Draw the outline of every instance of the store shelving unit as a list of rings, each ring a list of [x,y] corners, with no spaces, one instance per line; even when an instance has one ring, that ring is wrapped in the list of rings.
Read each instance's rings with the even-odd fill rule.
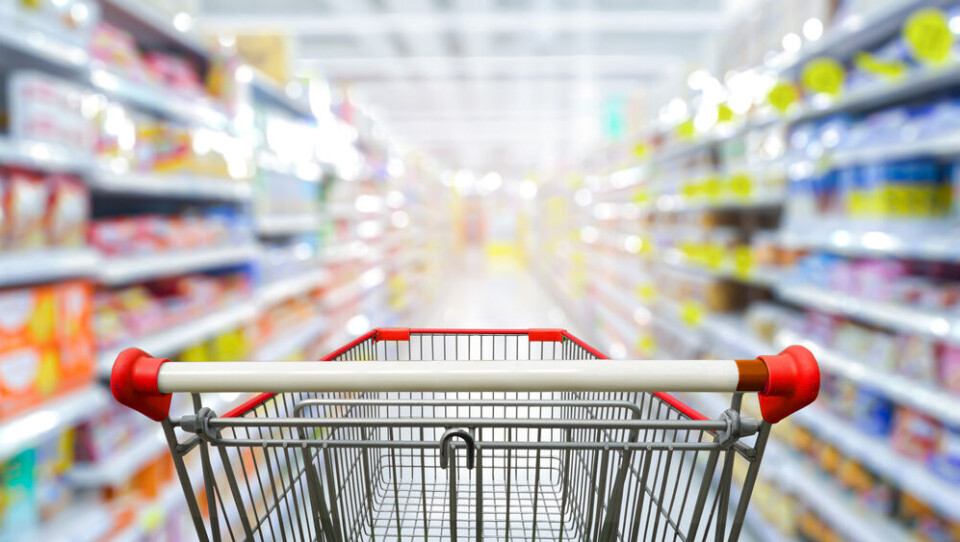
[[[787,331],[781,331],[776,338],[776,346],[783,347],[792,344],[801,344],[815,353],[821,369],[825,372],[838,375],[850,381],[861,383],[883,394],[896,403],[909,406],[952,425],[960,425],[960,397],[931,385],[894,373],[889,370],[856,360],[806,339],[798,334]]]
[[[6,54],[17,55],[27,57],[41,67],[45,67],[73,72],[85,69],[88,63],[89,57],[85,49],[62,41],[38,31],[25,30],[9,24],[0,24],[0,45]]]
[[[89,75],[89,81],[96,88],[114,99],[190,125],[199,125],[215,130],[228,130],[230,121],[226,114],[212,106],[202,102],[203,98],[199,96],[188,96],[173,94],[152,86],[130,81],[102,69],[92,69]]]
[[[536,274],[553,295],[584,300],[562,305],[571,313],[589,315],[590,331],[601,336],[602,349],[629,357],[751,357],[799,343],[816,352],[822,373],[885,396],[895,405],[927,414],[947,428],[960,425],[960,401],[946,388],[898,373],[896,369],[847,355],[795,333],[781,330],[771,344],[755,336],[744,311],[717,314],[704,310],[694,319],[684,318],[683,305],[689,301],[706,305],[705,299],[666,299],[650,275],[664,272],[738,283],[747,288],[747,306],[758,301],[843,317],[897,334],[924,337],[941,346],[960,343],[960,320],[952,310],[936,310],[902,302],[881,301],[803,282],[799,270],[754,267],[746,274],[727,266],[709,267],[664,244],[676,234],[658,228],[695,223],[700,230],[693,238],[707,238],[707,227],[743,228],[740,239],[765,230],[764,240],[791,250],[802,249],[855,258],[900,259],[931,268],[942,262],[948,270],[960,260],[956,240],[960,225],[955,214],[947,218],[853,220],[826,214],[795,227],[787,220],[781,226],[757,225],[793,210],[783,182],[800,170],[787,153],[776,154],[759,143],[775,137],[787,149],[790,131],[838,115],[858,116],[901,105],[918,105],[923,99],[955,96],[960,80],[955,62],[934,68],[916,67],[899,80],[870,82],[826,100],[822,97],[792,106],[788,114],[772,114],[764,108],[754,108],[754,116],[734,121],[692,140],[663,140],[651,137],[649,154],[640,165],[592,176],[586,201],[558,226],[556,217],[541,211],[542,231],[532,244],[551,247],[549,256],[531,251],[530,259],[548,261]],[[917,536],[898,518],[867,509],[838,480],[779,440],[775,429],[760,476],[796,498],[846,540],[909,540]],[[819,404],[797,414],[793,421],[900,490],[914,494],[945,518],[957,520],[957,486],[941,478],[924,463],[895,450],[890,438],[870,435]],[[897,34],[909,14],[922,7],[945,7],[948,0],[898,0],[846,21],[792,55],[783,54],[755,70],[798,81],[803,63],[821,55],[845,62],[866,47],[872,47]],[[854,146],[843,140],[806,166],[831,169],[931,157],[944,164],[960,158],[960,137],[944,130],[936,134],[877,146]],[[724,201],[690,197],[682,188],[711,174],[720,178],[745,171],[757,185],[772,181],[765,196]],[[786,538],[757,515],[748,518],[749,529],[763,540]],[[588,293],[579,294],[573,269],[584,264]],[[626,250],[628,241],[637,249],[637,239],[654,242],[654,250]],[[637,303],[635,293],[651,289],[656,290]],[[561,196],[572,202],[575,194],[569,191]],[[698,214],[713,219],[695,222]],[[704,413],[724,407],[704,407]]]
[[[103,258],[99,267],[98,277],[101,283],[108,285],[119,285],[162,277],[182,274],[210,269],[223,268],[240,265],[257,258],[258,248],[253,242],[243,245],[218,247],[171,252],[138,257],[113,257]]]
[[[46,402],[17,415],[18,417],[0,422],[0,461],[8,459],[14,455],[95,415],[105,408],[110,400],[108,392],[95,384],[86,387]]]
[[[784,283],[776,288],[782,299],[832,314],[838,314],[898,331],[926,336],[955,342],[960,340],[960,319],[947,312],[920,308],[899,304],[865,299],[838,292],[800,284]]]
[[[294,235],[312,232],[317,230],[322,223],[322,216],[311,214],[302,214],[300,215],[272,215],[260,216],[256,218],[255,226],[257,233],[263,236],[281,236]]]
[[[0,287],[13,286],[23,284],[42,282],[49,282],[79,277],[93,277],[99,272],[98,266],[101,260],[95,251],[83,248],[76,249],[52,249],[7,253],[2,254],[3,262],[0,266]]]
[[[189,175],[174,175],[131,173],[115,173],[105,169],[98,169],[87,177],[86,182],[91,189],[101,192],[119,194],[164,197],[178,197],[188,199],[223,201],[244,201],[251,199],[252,191],[249,181]]]
[[[297,325],[292,329],[279,334],[269,342],[258,348],[250,358],[254,361],[271,361],[287,359],[291,354],[302,351],[311,341],[324,334],[328,325],[325,318],[318,316]]]
[[[126,446],[115,451],[109,456],[95,463],[76,465],[68,474],[71,483],[78,487],[85,488],[118,487],[122,485],[146,465],[155,459],[167,449],[167,443],[162,432],[156,431],[148,435],[145,435]]]
[[[139,348],[155,356],[168,356],[217,335],[231,330],[255,318],[258,313],[258,305],[253,302],[242,302],[212,312],[206,315],[149,335],[126,340],[123,344],[135,344]],[[98,368],[102,375],[108,375],[114,361],[122,348],[105,348],[98,353]]]
[[[917,461],[906,457],[891,449],[888,442],[878,437],[866,434],[848,422],[821,408],[809,408],[796,416],[794,421],[836,446],[845,454],[855,457],[880,475],[893,482],[899,487],[914,494],[946,517],[956,520],[960,518],[960,512],[955,505],[960,497],[960,488],[938,477]]]
[[[0,136],[0,161],[5,164],[15,165],[27,167],[41,167],[48,171],[82,171],[89,167],[90,161],[89,157],[83,156],[54,144],[36,141],[28,141],[8,136]]]
[[[363,315],[373,325],[400,324],[400,309],[386,306],[387,272],[415,276],[425,257],[411,254],[387,266],[393,247],[352,232],[363,221],[380,220],[383,227],[397,207],[361,214],[355,203],[356,193],[330,201],[324,183],[340,183],[337,168],[313,158],[293,160],[251,148],[253,178],[236,179],[183,172],[163,173],[108,167],[95,155],[73,152],[45,142],[24,140],[4,135],[0,137],[0,165],[71,174],[82,180],[90,192],[95,219],[143,212],[175,216],[187,209],[221,208],[250,229],[249,238],[226,246],[124,256],[107,255],[86,247],[0,253],[0,287],[19,287],[83,277],[102,289],[131,286],[163,278],[225,270],[250,272],[255,288],[246,298],[199,315],[189,315],[163,329],[110,346],[98,344],[96,378],[85,388],[64,393],[0,424],[0,461],[40,445],[91,418],[109,413],[112,399],[100,381],[108,377],[117,352],[132,344],[157,356],[176,357],[181,351],[238,330],[249,333],[247,324],[308,299],[313,305],[315,316],[249,346],[244,358],[268,361],[303,355],[312,360],[353,338],[357,330],[346,325],[348,319]],[[13,69],[33,69],[62,78],[135,111],[193,129],[212,131],[241,145],[246,127],[231,117],[230,109],[209,96],[182,94],[146,81],[134,80],[92,59],[86,49],[63,43],[54,37],[0,23],[0,51]],[[155,535],[159,520],[182,511],[183,495],[179,483],[173,478],[156,499],[143,499],[131,524],[119,530],[118,506],[78,501],[30,536],[38,540],[141,540]],[[144,3],[131,0],[99,0],[104,21],[133,35],[140,47],[178,53],[204,69],[213,65],[221,53],[191,32],[182,32]],[[76,493],[128,485],[133,474],[168,451],[166,443],[155,430],[117,449],[101,461],[73,466],[65,477]],[[244,106],[278,109],[282,120],[316,124],[316,116],[301,81],[288,85],[272,82],[256,70]],[[316,199],[301,213],[286,212],[281,205],[265,217],[256,212],[259,197],[273,179],[256,177],[261,170],[285,181],[296,180],[316,188]],[[311,261],[289,261],[290,269],[263,269],[273,261],[261,256],[284,242],[312,244]],[[359,179],[347,184],[364,185],[363,193],[384,197],[388,190],[421,190],[405,179]],[[205,398],[204,403],[224,413],[237,398]],[[332,234],[331,221],[349,224],[350,231]],[[202,484],[201,473],[194,468],[191,479]],[[260,279],[267,276],[286,278],[264,283]],[[364,167],[365,171],[383,171],[384,167]],[[331,284],[348,279],[336,288]]]
[[[72,506],[53,521],[45,524],[32,531],[18,533],[25,540],[42,540],[46,542],[98,542],[107,537],[113,528],[115,518],[113,512],[102,504],[95,502],[82,502]]]
[[[286,278],[262,285],[258,291],[258,301],[265,305],[274,304],[293,297],[305,294],[324,285],[330,280],[329,272],[321,267]]]

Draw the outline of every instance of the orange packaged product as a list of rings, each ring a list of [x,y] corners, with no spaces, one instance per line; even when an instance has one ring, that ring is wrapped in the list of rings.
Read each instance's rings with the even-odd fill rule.
[[[70,341],[74,339],[92,337],[93,287],[91,283],[81,280],[61,282],[53,287],[54,291],[56,325],[55,326],[57,341]]]
[[[7,418],[44,401],[55,393],[59,384],[59,363],[57,349],[53,346],[24,345],[0,350],[0,410],[0,416]]]
[[[55,316],[53,290],[48,286],[29,287],[0,290],[0,350],[6,350],[18,346],[51,344],[54,339]]]

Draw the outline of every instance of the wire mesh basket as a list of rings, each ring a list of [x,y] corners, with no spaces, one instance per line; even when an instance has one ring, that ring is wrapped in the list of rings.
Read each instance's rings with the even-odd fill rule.
[[[167,363],[130,348],[117,359],[111,384],[118,399],[162,423],[200,540],[636,540],[737,540],[772,423],[813,401],[820,383],[815,360],[800,346],[753,360],[612,361],[562,330],[429,330],[383,329],[370,332],[325,358],[326,363],[272,362]],[[661,391],[734,391],[731,407],[711,420]],[[219,417],[204,404],[203,392],[270,391]],[[194,412],[178,419],[168,417],[170,392],[192,392]],[[740,415],[741,394],[759,391],[763,421]]]

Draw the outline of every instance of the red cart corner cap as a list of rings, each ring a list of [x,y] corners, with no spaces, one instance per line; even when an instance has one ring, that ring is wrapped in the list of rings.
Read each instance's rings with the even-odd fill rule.
[[[528,329],[528,340],[534,342],[561,342],[563,339],[563,329]]]
[[[820,372],[815,358],[809,350],[801,346],[794,345],[788,347],[777,355],[758,357],[767,367],[769,376],[766,387],[759,395],[760,410],[764,420],[770,423],[775,423],[812,403],[818,396],[820,384]]]
[[[112,393],[116,400],[122,404],[135,410],[156,421],[162,421],[168,417],[172,395],[161,393],[158,388],[158,376],[161,365],[170,360],[161,358],[154,358],[142,350],[135,348],[128,348],[119,354],[112,368],[110,384]]]
[[[375,341],[410,341],[410,328],[378,328],[375,333]]]

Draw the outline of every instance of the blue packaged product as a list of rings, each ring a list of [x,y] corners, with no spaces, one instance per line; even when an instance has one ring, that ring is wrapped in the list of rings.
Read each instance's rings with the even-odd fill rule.
[[[937,474],[955,484],[960,484],[960,427],[944,427],[941,432],[939,442],[936,450],[930,460],[930,466]]]
[[[866,387],[860,386],[857,390],[852,406],[851,417],[856,425],[863,431],[871,435],[883,436],[888,435],[891,429],[895,405],[882,394]]]

